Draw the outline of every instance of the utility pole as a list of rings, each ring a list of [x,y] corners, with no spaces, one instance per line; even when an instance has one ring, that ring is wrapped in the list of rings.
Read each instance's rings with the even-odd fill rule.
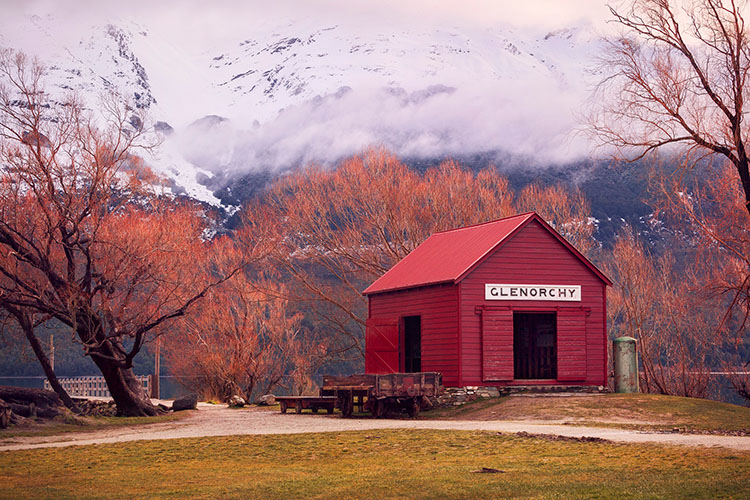
[[[54,371],[55,367],[55,360],[54,339],[54,334],[50,332],[50,363],[52,371]]]
[[[160,373],[160,338],[157,337],[155,344],[155,351],[154,372],[151,383],[151,397],[156,399],[160,399],[159,375]]]

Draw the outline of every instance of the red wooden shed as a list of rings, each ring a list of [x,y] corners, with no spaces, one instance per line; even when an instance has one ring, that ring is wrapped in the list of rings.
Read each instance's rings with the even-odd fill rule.
[[[369,313],[366,334],[365,372],[371,373],[442,371],[445,386],[566,385],[604,385],[606,381],[606,289],[610,280],[536,213],[527,213],[482,224],[436,233],[431,236],[363,292],[368,298]]]

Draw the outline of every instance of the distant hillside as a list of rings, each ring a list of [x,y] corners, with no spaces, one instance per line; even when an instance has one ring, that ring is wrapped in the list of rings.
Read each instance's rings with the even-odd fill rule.
[[[519,190],[529,184],[553,185],[557,184],[580,189],[585,195],[591,206],[591,216],[596,219],[597,229],[595,236],[604,246],[608,246],[624,224],[631,224],[644,235],[654,235],[650,216],[653,210],[649,202],[653,197],[649,191],[648,168],[640,164],[617,163],[608,161],[587,161],[554,167],[524,166],[516,163],[496,166],[500,174],[507,177],[512,188]],[[281,174],[267,171],[254,173],[216,176],[208,181],[207,185],[224,205],[240,205],[259,196]],[[494,155],[474,155],[454,158],[465,168],[475,171],[495,166]],[[419,172],[439,164],[443,159],[407,159],[403,161]],[[237,227],[238,214],[226,221],[229,228]]]

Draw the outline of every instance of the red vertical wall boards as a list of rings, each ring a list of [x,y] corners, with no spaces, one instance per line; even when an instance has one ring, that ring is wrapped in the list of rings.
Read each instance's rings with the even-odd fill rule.
[[[446,386],[555,384],[560,385],[604,385],[606,381],[606,289],[612,282],[536,213],[527,213],[486,223],[434,234],[364,291],[369,301],[369,318],[367,323],[365,364],[367,373],[391,373],[417,367],[422,371],[440,371]]]

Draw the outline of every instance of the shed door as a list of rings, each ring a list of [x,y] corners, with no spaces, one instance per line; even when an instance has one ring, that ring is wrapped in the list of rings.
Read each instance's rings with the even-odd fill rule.
[[[582,381],[586,379],[587,371],[586,340],[586,312],[582,310],[567,310],[561,309],[557,314],[558,322],[557,329],[558,381]]]
[[[513,317],[514,343],[514,379],[557,379],[556,335],[557,319],[555,312],[514,312]]]
[[[366,329],[366,345],[365,368],[366,373],[374,374],[397,373],[399,369],[399,322],[398,318],[387,319],[377,318],[371,318],[367,320]]]
[[[485,310],[482,315],[482,372],[484,381],[508,381],[513,380],[514,372],[513,331],[513,312],[509,310]]]

